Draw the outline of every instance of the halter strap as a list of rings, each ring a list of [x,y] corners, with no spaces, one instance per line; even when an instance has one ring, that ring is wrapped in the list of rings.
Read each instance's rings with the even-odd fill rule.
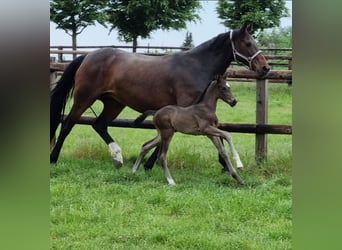
[[[251,57],[247,57],[240,53],[235,49],[234,43],[232,39],[233,37],[233,30],[231,30],[230,33],[230,38],[233,52],[234,60],[235,61],[238,63],[239,63],[236,57],[237,56],[241,57],[242,58],[248,62],[249,69],[252,69],[251,65],[252,61],[256,56],[262,52],[263,51],[259,50],[252,55]]]

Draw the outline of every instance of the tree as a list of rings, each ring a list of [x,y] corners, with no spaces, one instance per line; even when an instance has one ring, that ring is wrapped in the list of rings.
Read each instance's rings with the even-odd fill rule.
[[[57,24],[57,29],[63,29],[66,33],[72,37],[72,46],[73,50],[76,50],[77,44],[77,37],[87,26],[94,25],[96,21],[101,24],[105,26],[106,16],[102,11],[106,5],[106,0],[55,0],[50,2],[50,20]]]
[[[277,48],[292,48],[292,27],[290,26],[288,27],[274,28],[270,30],[267,31],[265,30],[259,33],[257,39],[260,46],[265,47],[269,47],[273,45]]]
[[[187,47],[192,48],[194,47],[192,36],[192,33],[187,31],[186,34],[185,40],[184,41],[182,45],[183,47]]]
[[[145,1],[137,0],[109,0],[106,12],[108,16],[108,22],[111,26],[110,32],[114,29],[118,29],[118,35],[120,40],[124,40],[126,42],[133,42],[133,52],[136,52],[137,42],[138,37],[144,38],[148,38],[151,32],[158,29],[166,30],[173,29],[178,30],[186,27],[186,21],[194,21],[201,18],[194,12],[201,7],[199,1],[195,0],[143,0]]]
[[[227,27],[232,29],[236,29],[242,27],[244,23],[249,22],[253,23],[254,30],[263,30],[267,28],[278,27],[280,24],[280,18],[288,16],[288,10],[285,5],[285,0],[238,0],[234,1],[224,0],[219,0],[217,6],[216,10],[219,18],[223,20],[223,24]]]

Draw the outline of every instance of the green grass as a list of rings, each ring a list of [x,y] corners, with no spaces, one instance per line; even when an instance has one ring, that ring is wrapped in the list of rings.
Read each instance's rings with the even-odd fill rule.
[[[124,164],[120,170],[113,168],[108,148],[90,126],[76,125],[66,140],[57,166],[51,165],[51,208],[51,249],[291,249],[292,213],[292,181],[291,177],[292,161],[292,135],[268,135],[268,160],[265,164],[257,165],[254,160],[254,134],[232,133],[234,143],[245,166],[245,170],[240,174],[247,185],[241,187],[229,175],[220,173],[221,168],[217,161],[217,152],[209,140],[205,137],[176,134],[171,143],[168,155],[169,168],[177,184],[173,187],[168,185],[159,164],[150,172],[145,172],[142,165],[136,174],[131,174],[131,168],[140,150],[141,144],[156,135],[156,130],[117,128],[109,128],[109,132],[116,140],[123,150]],[[222,122],[255,123],[255,84],[232,82],[233,93],[239,101],[236,107],[231,108],[220,101],[217,113]],[[269,124],[291,124],[292,108],[292,89],[285,84],[269,84]],[[135,118],[137,113],[126,108],[120,117],[125,118]],[[98,112],[101,105],[97,103],[93,108]]]

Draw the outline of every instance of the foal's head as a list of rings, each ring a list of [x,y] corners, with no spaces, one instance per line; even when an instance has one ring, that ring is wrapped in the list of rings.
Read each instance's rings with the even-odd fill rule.
[[[228,82],[226,82],[226,75],[222,76],[220,76],[222,75],[218,76],[214,83],[217,90],[218,98],[223,100],[223,101],[227,103],[232,107],[233,107],[236,105],[237,101],[233,95],[231,89],[231,88]]]
[[[236,32],[231,31],[230,36],[232,46],[233,50],[233,54],[235,61],[239,61],[247,66],[252,70],[257,72],[260,76],[264,76],[269,72],[270,68],[264,56],[262,55],[260,50],[259,50],[253,37],[252,38],[253,30],[252,25],[247,23],[240,29],[234,31]]]

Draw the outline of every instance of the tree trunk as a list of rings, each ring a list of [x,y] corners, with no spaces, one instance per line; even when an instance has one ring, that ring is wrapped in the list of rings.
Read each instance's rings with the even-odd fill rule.
[[[136,53],[137,45],[137,36],[134,36],[133,39],[133,53]]]
[[[77,50],[77,35],[76,30],[72,32],[72,50]],[[73,59],[75,59],[77,55],[75,54],[73,54]]]

